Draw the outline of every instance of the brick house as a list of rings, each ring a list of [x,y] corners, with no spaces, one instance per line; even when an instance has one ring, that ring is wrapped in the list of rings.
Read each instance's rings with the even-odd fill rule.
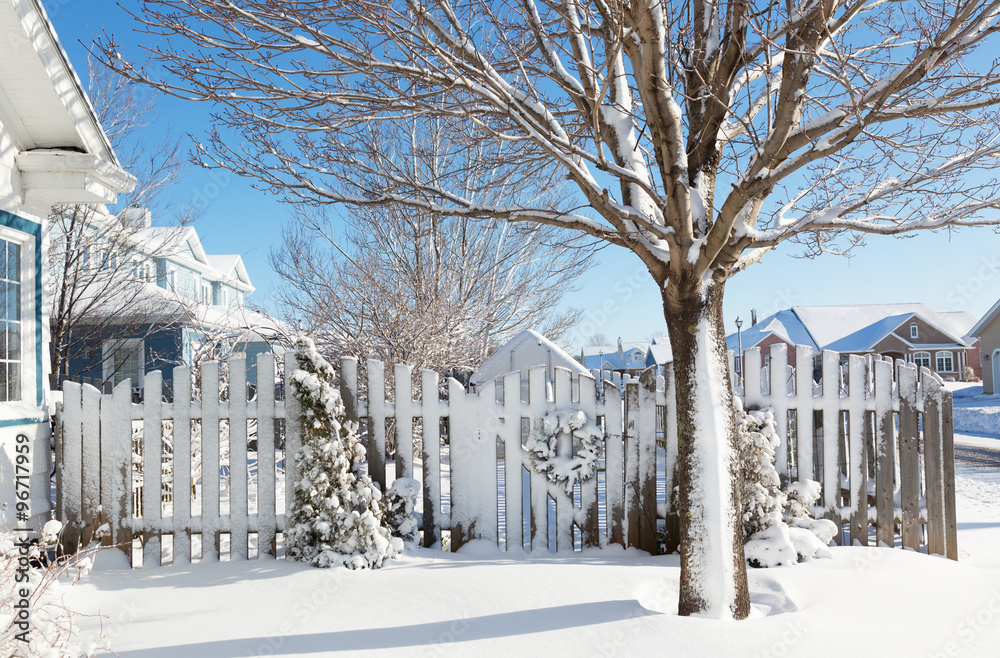
[[[731,350],[737,351],[741,341],[744,350],[754,347],[761,348],[762,365],[766,365],[771,344],[786,344],[789,349],[789,365],[795,367],[794,345],[807,345],[817,351],[830,350],[846,355],[873,355],[902,360],[929,368],[947,380],[966,380],[966,366],[972,369],[972,379],[982,378],[979,340],[970,334],[976,322],[974,316],[966,312],[937,312],[925,303],[839,306],[798,306],[778,312],[761,320],[742,332],[727,335],[727,346]]]

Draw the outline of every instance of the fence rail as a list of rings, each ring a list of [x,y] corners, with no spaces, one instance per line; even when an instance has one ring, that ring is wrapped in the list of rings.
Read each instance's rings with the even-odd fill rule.
[[[654,368],[617,385],[556,368],[553,382],[546,382],[545,368],[511,373],[468,393],[459,382],[449,379],[443,393],[436,373],[422,370],[413,391],[414,374],[408,365],[394,367],[394,390],[386,392],[384,364],[369,360],[362,373],[354,359],[341,360],[340,387],[349,418],[360,420],[367,437],[369,473],[384,491],[395,477],[414,477],[422,482],[423,545],[456,549],[474,539],[533,550],[558,550],[618,543],[656,553],[659,542],[676,547],[676,515],[671,502],[677,453],[677,429],[672,370],[658,377]],[[172,403],[150,394],[163,388],[159,371],[145,376],[143,403],[134,403],[127,383],[104,395],[92,386],[66,382],[58,422],[58,512],[67,523],[66,546],[89,541],[96,526],[108,523],[107,544],[141,539],[144,565],[160,564],[162,536],[170,536],[173,562],[192,560],[192,539],[200,538],[202,560],[217,560],[226,538],[231,559],[247,559],[252,543],[260,556],[275,556],[284,522],[280,501],[292,499],[293,455],[300,442],[294,399],[276,399],[275,390],[287,390],[294,357],[287,353],[282,380],[246,395],[246,361],[230,359],[220,381],[220,363],[208,362],[200,368],[200,390],[191,395],[191,369],[175,368]],[[872,523],[877,541],[957,558],[951,397],[935,374],[908,364],[849,357],[844,370],[838,353],[823,352],[821,384],[814,381],[812,368],[800,368],[789,378],[785,346],[771,347],[768,386],[761,386],[761,358],[756,348],[745,352],[743,400],[748,407],[772,407],[781,441],[776,466],[784,480],[815,479],[823,485],[823,498],[816,512],[846,526],[849,541],[867,545]],[[523,445],[527,434],[549,413],[580,409],[603,430],[604,458],[598,476],[577,485],[571,496],[534,469]],[[275,364],[271,354],[258,355],[258,382],[274,380]],[[796,348],[797,364],[813,364],[810,348]],[[141,506],[137,506],[130,491],[141,469]],[[573,454],[572,438],[561,436],[558,454]],[[142,437],[133,451],[133,422]],[[163,478],[173,495],[163,496]]]

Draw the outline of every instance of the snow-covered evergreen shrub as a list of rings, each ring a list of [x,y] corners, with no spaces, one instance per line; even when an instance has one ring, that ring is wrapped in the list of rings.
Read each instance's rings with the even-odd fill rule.
[[[781,442],[776,430],[773,413],[770,409],[755,411],[745,411],[739,398],[735,398],[739,457],[742,470],[741,484],[741,518],[744,541],[748,540],[752,535],[781,521],[785,496],[781,490],[779,477],[775,467],[775,452]]]
[[[745,556],[749,565],[756,567],[772,567],[792,564],[815,557],[827,557],[831,555],[827,546],[837,532],[836,524],[828,520],[812,518],[809,510],[818,502],[821,493],[820,484],[811,480],[790,483],[782,491],[779,477],[774,465],[775,451],[780,445],[771,409],[745,412],[738,397],[735,402],[741,467],[741,519],[743,526]]]
[[[335,373],[331,365],[320,356],[311,340],[300,337],[295,346],[300,369],[291,375],[291,390],[301,408],[302,447],[294,457],[299,476],[291,503],[289,530],[287,534],[288,555],[293,559],[324,567],[342,564],[350,568],[379,568],[385,558],[394,558],[403,548],[402,540],[393,537],[385,522],[379,488],[361,468],[366,460],[366,451],[357,432],[357,424],[347,420],[339,392],[334,386]]]
[[[392,535],[401,539],[405,542],[415,543],[419,542],[419,522],[415,509],[417,498],[420,494],[420,485],[418,481],[412,478],[397,478],[389,488],[385,497],[385,517],[387,525],[392,529]]]
[[[817,505],[821,497],[822,487],[818,482],[811,480],[805,480],[796,482],[790,482],[785,489],[787,503],[785,507],[784,520],[790,527],[807,530],[811,533],[826,547],[838,532],[837,524],[827,519],[813,519],[810,509]]]

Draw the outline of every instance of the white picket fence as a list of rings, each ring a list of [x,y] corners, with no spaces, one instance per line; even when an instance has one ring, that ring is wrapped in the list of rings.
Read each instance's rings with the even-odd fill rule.
[[[522,374],[515,371],[470,393],[452,379],[441,396],[436,372],[421,371],[415,400],[411,367],[400,365],[394,371],[395,394],[387,396],[383,363],[368,361],[362,381],[356,360],[341,360],[340,387],[348,414],[366,427],[370,474],[384,490],[394,477],[415,477],[422,482],[423,545],[456,549],[474,538],[535,551],[616,544],[656,552],[661,541],[669,551],[676,546],[676,515],[670,504],[677,450],[672,372],[658,378],[653,369],[618,386],[556,368],[554,382],[547,382],[544,366]],[[273,386],[260,386],[255,399],[235,394],[220,397],[219,363],[202,365],[200,402],[192,400],[189,368],[174,369],[173,403],[150,394],[161,389],[161,375],[155,371],[144,378],[145,401],[135,404],[125,384],[105,395],[92,386],[66,383],[57,428],[58,512],[67,522],[66,545],[86,542],[102,522],[110,526],[105,543],[142,541],[144,565],[160,564],[163,536],[170,535],[173,563],[192,560],[192,538],[200,538],[202,560],[218,560],[220,546],[228,543],[230,559],[247,559],[252,545],[260,556],[274,555],[285,518],[275,501],[292,499],[293,462],[286,457],[284,474],[275,465],[300,444],[294,399],[275,399]],[[776,466],[784,478],[819,480],[825,493],[817,513],[849,526],[850,541],[868,544],[870,523],[874,523],[876,540],[957,558],[951,400],[936,374],[906,364],[870,361],[852,355],[843,370],[838,353],[822,353],[822,387],[813,382],[812,350],[797,347],[798,370],[790,381],[784,346],[772,347],[769,387],[761,386],[760,354],[755,348],[745,353],[745,405],[773,407],[781,441]],[[547,413],[579,408],[604,431],[604,459],[598,476],[577,486],[572,497],[534,470],[523,446],[526,435]],[[190,487],[178,484],[191,482],[191,421],[201,425],[201,478]],[[229,360],[229,391],[247,391],[244,360]],[[142,506],[137,511],[130,494],[134,463],[142,467]],[[258,356],[258,382],[273,381],[275,361],[267,354]],[[228,488],[220,460],[220,422],[228,425]],[[246,450],[249,419],[257,420],[257,451]],[[132,451],[132,422],[142,423],[142,445]],[[164,420],[173,422],[172,445],[163,447]],[[163,496],[161,473],[170,473],[170,498]],[[284,391],[294,366],[289,353],[284,367]],[[252,496],[248,496],[248,475],[256,470]],[[573,452],[568,440],[559,446],[560,455]],[[283,435],[284,443],[275,452],[275,431]],[[419,461],[414,459],[415,437],[419,438]]]

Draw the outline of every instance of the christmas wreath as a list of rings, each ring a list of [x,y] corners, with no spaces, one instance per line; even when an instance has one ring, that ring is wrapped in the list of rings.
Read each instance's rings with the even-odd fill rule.
[[[569,410],[550,413],[537,422],[527,440],[526,448],[529,453],[533,469],[537,472],[545,475],[551,483],[563,486],[568,496],[572,496],[576,484],[588,481],[595,476],[603,444],[603,432],[579,410]],[[573,440],[573,454],[564,456],[558,454],[558,446],[559,436],[569,434]]]

